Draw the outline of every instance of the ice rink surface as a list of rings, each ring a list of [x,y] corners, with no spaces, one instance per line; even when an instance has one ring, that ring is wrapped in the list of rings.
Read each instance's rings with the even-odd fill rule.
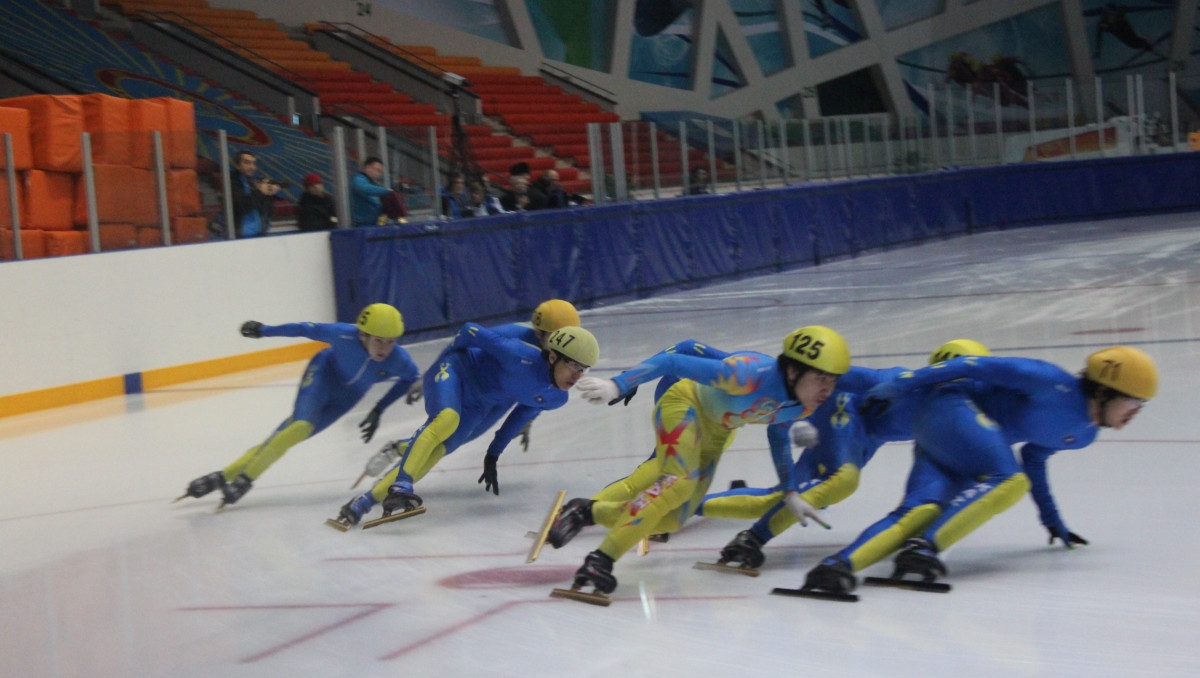
[[[961,237],[584,312],[582,321],[601,340],[602,358],[593,375],[611,375],[675,341],[693,337],[727,350],[753,349],[775,355],[786,332],[809,323],[831,325],[847,338],[857,364],[920,366],[937,345],[959,336],[981,340],[998,355],[1043,358],[1074,372],[1092,350],[1125,342],[1155,357],[1163,375],[1158,395],[1123,432],[1105,431],[1089,449],[1059,453],[1048,463],[1052,488],[1067,526],[1092,542],[1072,551],[1050,545],[1028,497],[946,552],[951,594],[867,588],[855,604],[769,596],[772,587],[799,587],[807,570],[895,506],[911,458],[908,445],[888,444],[865,470],[858,493],[823,512],[833,530],[795,527],[770,543],[759,579],[692,569],[693,562],[711,559],[749,521],[694,520],[668,542],[617,561],[615,602],[608,609],[550,597],[605,535],[597,526],[527,566],[528,531],[537,530],[557,490],[584,497],[633,470],[652,450],[649,388],[626,407],[595,407],[577,398],[535,420],[528,453],[512,444],[499,462],[500,496],[488,495],[476,482],[490,434],[458,449],[417,486],[429,513],[368,531],[337,532],[323,524],[355,493],[348,487],[383,441],[408,436],[424,419],[423,409],[399,402],[386,412],[376,442],[361,444],[356,426],[380,392],[371,393],[350,416],[286,454],[240,503],[216,515],[214,496],[172,504],[189,480],[229,463],[288,416],[302,362],[147,393],[0,420],[0,545],[0,675],[9,678],[251,676],[713,676],[1112,677],[1200,676],[1200,540],[1196,526],[1200,457],[1193,397],[1200,377],[1200,229],[1194,214],[1024,229]],[[743,427],[717,471],[714,489],[737,477],[762,487],[775,483],[763,426]],[[407,346],[421,367],[428,366],[443,340]],[[256,319],[272,324],[308,319],[275,317],[265,307]],[[235,332],[236,328],[197,326],[195,332]],[[890,560],[863,573],[886,576]]]

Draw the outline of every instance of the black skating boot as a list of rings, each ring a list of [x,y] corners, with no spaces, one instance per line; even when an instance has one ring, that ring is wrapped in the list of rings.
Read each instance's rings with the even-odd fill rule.
[[[575,574],[572,588],[579,589],[591,583],[596,593],[607,594],[612,592],[617,587],[617,580],[612,574],[614,560],[597,549],[587,555],[583,564]]]
[[[744,530],[723,548],[720,555],[721,564],[736,562],[742,567],[752,569],[758,569],[765,561],[765,556],[762,551],[763,541],[750,530]]]
[[[946,567],[937,556],[937,548],[930,542],[922,537],[906,540],[904,549],[894,559],[895,570],[892,579],[901,579],[907,574],[913,574],[922,578],[926,582],[933,582],[939,577],[944,577],[947,573]]]
[[[411,484],[406,482],[396,482],[391,485],[385,498],[382,503],[382,507],[385,516],[397,512],[406,512],[418,508],[423,505],[423,500],[415,493]]]
[[[209,474],[197,478],[190,482],[184,495],[185,497],[200,498],[218,489],[223,489],[226,484],[223,471],[216,471]]]
[[[238,501],[252,488],[253,482],[245,473],[241,473],[236,478],[222,486],[223,496],[222,506],[234,504]]]
[[[827,558],[808,572],[803,589],[807,591],[817,591],[840,594],[848,594],[856,588],[857,582],[849,565],[843,561],[835,558]]]
[[[369,492],[368,492],[347,502],[339,511],[338,521],[350,526],[357,525],[363,516],[367,514],[375,504],[375,501]]]
[[[547,542],[556,549],[560,548],[576,536],[583,527],[593,525],[592,507],[593,501],[589,499],[573,498],[566,503],[555,520],[547,536]]]

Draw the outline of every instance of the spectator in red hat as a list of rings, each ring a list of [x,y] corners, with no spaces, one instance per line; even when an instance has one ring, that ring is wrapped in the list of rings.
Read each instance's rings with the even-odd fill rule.
[[[297,223],[299,230],[307,232],[329,230],[335,228],[337,223],[334,201],[325,188],[321,177],[314,173],[310,173],[305,176],[303,181],[304,191],[299,200],[297,214]]]

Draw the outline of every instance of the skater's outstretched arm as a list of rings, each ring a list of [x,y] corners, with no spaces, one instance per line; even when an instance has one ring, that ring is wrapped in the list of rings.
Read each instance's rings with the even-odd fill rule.
[[[1031,483],[1031,494],[1038,508],[1040,521],[1048,529],[1050,544],[1057,539],[1061,539],[1065,547],[1070,549],[1076,544],[1088,544],[1088,541],[1067,528],[1059,513],[1050,489],[1046,465],[1047,459],[1058,451],[1030,443],[1021,447],[1022,466]]]

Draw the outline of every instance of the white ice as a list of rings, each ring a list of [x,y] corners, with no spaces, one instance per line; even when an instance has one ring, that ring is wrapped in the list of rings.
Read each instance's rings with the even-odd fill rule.
[[[865,471],[858,493],[823,513],[832,530],[794,528],[769,544],[761,578],[695,570],[749,521],[697,520],[643,557],[630,552],[616,566],[619,587],[609,608],[549,598],[604,536],[599,526],[527,566],[528,531],[537,530],[557,490],[584,497],[629,472],[652,451],[649,389],[625,407],[595,407],[577,399],[535,421],[529,452],[511,445],[499,464],[500,497],[475,484],[490,434],[457,450],[419,484],[428,514],[373,530],[339,533],[322,524],[353,494],[350,484],[383,441],[407,436],[425,418],[421,408],[398,403],[387,412],[376,442],[363,446],[355,427],[376,395],[318,437],[296,446],[261,478],[242,502],[217,515],[213,497],[170,504],[191,478],[225,466],[289,414],[301,362],[135,396],[0,419],[0,549],[0,675],[7,678],[233,676],[752,676],[1089,676],[1200,676],[1200,577],[1197,573],[1200,458],[1192,397],[1200,379],[1200,231],[1195,214],[1040,227],[961,237],[584,312],[584,322],[603,343],[598,375],[611,374],[676,341],[692,337],[725,349],[753,349],[775,354],[785,333],[805,324],[829,324],[848,338],[856,362],[867,366],[920,365],[939,343],[962,336],[984,341],[997,354],[1044,358],[1075,372],[1091,350],[1123,342],[1153,354],[1163,373],[1158,397],[1122,432],[1105,431],[1091,448],[1060,453],[1049,462],[1052,487],[1067,525],[1092,543],[1072,551],[1050,545],[1028,498],[986,524],[947,552],[949,595],[863,588],[857,604],[773,597],[772,587],[798,587],[808,569],[894,507],[907,471],[908,445],[888,444]],[[737,478],[768,486],[774,479],[762,426],[742,429],[716,474],[715,488]],[[442,341],[407,346],[419,364],[428,365]],[[864,574],[889,574],[887,560]]]

